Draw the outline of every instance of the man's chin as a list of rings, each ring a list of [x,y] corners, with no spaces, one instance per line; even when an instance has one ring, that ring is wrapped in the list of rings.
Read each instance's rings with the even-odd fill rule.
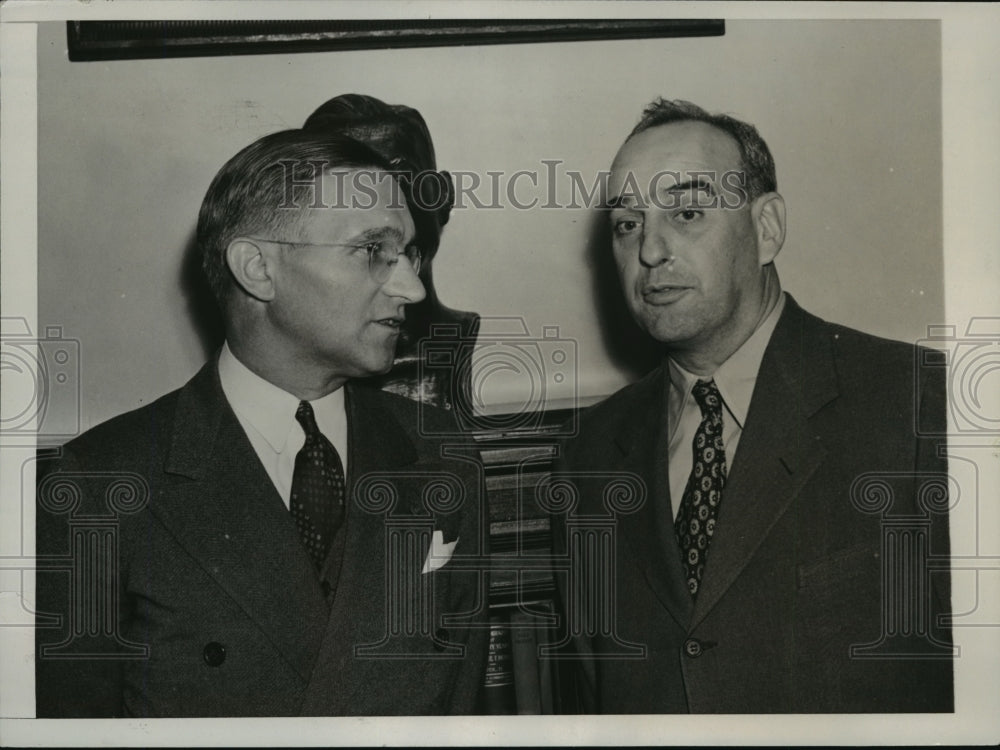
[[[389,362],[373,363],[367,370],[366,377],[376,377],[384,375],[388,373],[392,370],[394,363],[394,359],[389,359]]]
[[[675,344],[687,340],[691,335],[691,331],[687,330],[679,321],[668,319],[663,316],[647,317],[640,320],[639,324],[648,335],[661,344]]]
[[[393,367],[395,363],[394,349],[384,350],[379,349],[378,351],[369,350],[362,355],[354,358],[349,378],[360,379],[377,377],[388,373]]]
[[[369,376],[379,376],[387,374],[391,371],[395,363],[395,348],[378,359],[373,359],[369,372]]]

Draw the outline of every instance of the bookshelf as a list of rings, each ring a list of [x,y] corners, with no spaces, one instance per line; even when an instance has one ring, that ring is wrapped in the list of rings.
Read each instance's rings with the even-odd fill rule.
[[[536,500],[536,485],[551,471],[565,426],[574,422],[575,409],[556,409],[534,414],[522,415],[523,419],[498,418],[495,423],[505,425],[490,430],[489,424],[472,433],[483,461],[489,511],[491,550],[490,615],[491,633],[489,662],[484,682],[485,714],[544,714],[580,712],[566,662],[539,657],[539,646],[554,643],[560,614],[553,570],[548,557],[552,554],[549,516]]]

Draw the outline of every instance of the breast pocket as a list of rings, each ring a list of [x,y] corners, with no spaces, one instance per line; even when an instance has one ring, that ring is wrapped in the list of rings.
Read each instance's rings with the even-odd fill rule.
[[[796,578],[798,590],[808,589],[816,591],[841,587],[855,588],[863,582],[878,581],[879,577],[881,559],[880,550],[864,545],[833,552],[821,558],[797,565]]]

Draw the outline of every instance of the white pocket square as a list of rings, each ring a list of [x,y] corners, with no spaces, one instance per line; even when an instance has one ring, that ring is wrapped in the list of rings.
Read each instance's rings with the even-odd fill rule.
[[[421,572],[423,574],[431,572],[444,566],[450,560],[455,547],[458,541],[458,538],[449,543],[445,544],[442,530],[435,530],[432,535],[431,546]]]

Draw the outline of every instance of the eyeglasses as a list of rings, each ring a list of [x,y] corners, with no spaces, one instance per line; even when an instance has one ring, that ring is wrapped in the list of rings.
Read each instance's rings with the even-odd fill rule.
[[[312,243],[252,237],[246,239],[264,242],[294,246],[332,248],[336,247],[349,248],[356,250],[364,250],[367,254],[368,269],[371,277],[376,283],[384,283],[390,277],[393,267],[398,263],[401,256],[405,256],[409,262],[414,273],[419,273],[422,263],[422,249],[413,243],[400,251],[384,240],[373,240],[357,243]]]

